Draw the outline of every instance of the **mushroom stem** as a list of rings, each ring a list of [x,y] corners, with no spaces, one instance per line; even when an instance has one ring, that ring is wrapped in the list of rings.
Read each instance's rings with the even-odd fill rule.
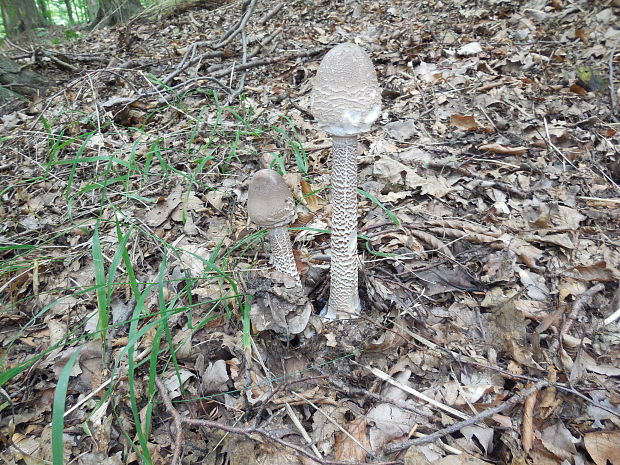
[[[271,246],[275,269],[278,272],[286,274],[293,277],[300,288],[301,286],[301,280],[296,266],[292,247],[287,228],[280,226],[281,227],[269,228],[268,230],[269,238]]]
[[[331,246],[332,251],[331,272],[331,282],[329,302],[329,312],[345,318],[359,313],[358,273],[357,258],[357,135],[350,136],[333,136],[332,163],[332,223]]]
[[[248,213],[252,221],[268,230],[270,238],[273,259],[276,271],[291,276],[295,281],[297,287],[301,288],[301,281],[296,266],[290,240],[286,226],[295,219],[295,204],[288,187],[282,177],[272,169],[262,169],[255,173],[250,183],[248,191]]]

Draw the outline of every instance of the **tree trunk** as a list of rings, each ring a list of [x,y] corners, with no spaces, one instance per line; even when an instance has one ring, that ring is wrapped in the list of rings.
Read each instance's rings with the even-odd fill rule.
[[[68,18],[69,18],[69,22],[71,25],[75,23],[75,19],[73,13],[73,9],[71,4],[71,0],[65,0],[65,4],[67,12]]]
[[[84,0],[85,5],[87,14],[88,16],[88,21],[94,24],[94,22],[97,16],[98,6],[98,1],[96,0]]]
[[[43,27],[45,24],[38,10],[34,0],[21,0],[17,1],[11,0],[0,0],[0,7],[2,14],[6,34],[10,37],[14,38],[23,35],[28,35],[35,27]]]
[[[42,21],[45,25],[49,25],[53,23],[51,17],[49,10],[47,6],[47,1],[45,0],[37,0],[38,10]]]
[[[142,10],[142,7],[139,0],[98,0],[98,10],[95,19],[91,25],[92,27],[97,28],[115,25],[128,20]]]

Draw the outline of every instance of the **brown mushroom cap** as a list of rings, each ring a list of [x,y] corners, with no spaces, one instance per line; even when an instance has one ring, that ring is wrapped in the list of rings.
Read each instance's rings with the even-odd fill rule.
[[[290,223],[295,219],[295,204],[290,192],[289,188],[284,180],[276,171],[269,169],[262,169],[255,173],[249,185],[247,209],[251,221],[262,227],[269,228],[281,227]]]
[[[317,71],[311,95],[311,112],[322,129],[335,136],[349,136],[369,131],[372,124],[380,115],[381,107],[381,90],[378,83],[374,67],[369,57],[363,49],[356,44],[344,43],[338,45],[329,51],[322,60]]]

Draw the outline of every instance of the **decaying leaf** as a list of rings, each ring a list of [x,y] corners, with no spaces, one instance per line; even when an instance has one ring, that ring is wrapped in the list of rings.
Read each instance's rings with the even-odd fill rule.
[[[454,114],[450,116],[450,121],[452,125],[460,129],[467,131],[475,131],[483,128],[476,120],[474,116],[470,115],[462,115]]]
[[[491,144],[484,144],[479,146],[478,149],[484,151],[488,151],[496,154],[505,155],[525,155],[528,150],[524,147],[510,147],[496,143]]]
[[[607,465],[607,463],[611,463],[613,465],[620,465],[620,449],[618,445],[620,442],[620,432],[595,432],[587,433],[584,438],[584,444],[590,455],[596,464],[597,465]]]
[[[77,348],[83,345],[66,392],[63,463],[81,465],[141,464],[170,465],[178,432],[163,394],[168,393],[182,420],[210,419],[210,428],[183,423],[179,463],[248,465],[316,463],[278,441],[290,443],[323,461],[371,461],[367,452],[441,430],[462,418],[503,404],[521,391],[524,378],[571,385],[568,391],[550,387],[496,415],[402,454],[371,459],[407,464],[618,465],[620,314],[618,224],[620,201],[618,46],[618,0],[438,1],[243,2],[193,0],[161,3],[120,24],[98,29],[41,27],[31,38],[34,53],[12,53],[17,72],[38,72],[54,89],[0,105],[0,384],[0,460],[12,465],[51,464],[51,415],[59,372]],[[321,314],[330,293],[332,215],[340,208],[330,203],[334,172],[331,136],[316,125],[310,96],[320,59],[334,44],[354,42],[369,54],[382,88],[376,123],[358,138],[356,171],[358,240],[352,242],[359,267],[360,316],[349,321],[330,321]],[[258,232],[247,220],[248,182],[255,170],[268,167],[281,171],[296,201],[297,219],[290,231],[304,288],[297,296],[288,292],[290,281],[255,271],[270,266]],[[599,282],[590,304],[581,298]],[[388,387],[380,372],[403,384]],[[57,7],[53,19],[71,23]],[[152,392],[154,377],[166,384]]]
[[[334,460],[347,461],[365,462],[367,453],[371,448],[366,429],[368,424],[365,416],[360,416],[349,423],[345,428],[349,435],[342,433],[336,435],[334,450]]]

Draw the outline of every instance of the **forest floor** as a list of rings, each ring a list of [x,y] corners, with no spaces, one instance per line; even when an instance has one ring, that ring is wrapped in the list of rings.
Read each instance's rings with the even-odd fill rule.
[[[50,78],[47,95],[0,117],[0,462],[11,464],[171,464],[336,464],[347,463],[452,464],[620,464],[620,139],[618,2],[581,0],[465,0],[293,1],[281,3],[254,0],[156,18],[144,15],[122,26],[82,34],[82,38],[40,42],[33,69]],[[330,138],[317,128],[308,110],[312,78],[325,51],[348,40],[369,51],[383,89],[383,111],[372,131],[360,138],[358,210],[361,318],[325,322],[319,315],[329,293]],[[265,233],[248,221],[246,210],[248,180],[256,170],[273,166],[283,174],[297,201],[297,219],[291,230],[297,263],[314,310],[306,331],[292,338],[257,329],[250,320],[272,279]],[[32,56],[27,45],[4,46],[9,57]]]

